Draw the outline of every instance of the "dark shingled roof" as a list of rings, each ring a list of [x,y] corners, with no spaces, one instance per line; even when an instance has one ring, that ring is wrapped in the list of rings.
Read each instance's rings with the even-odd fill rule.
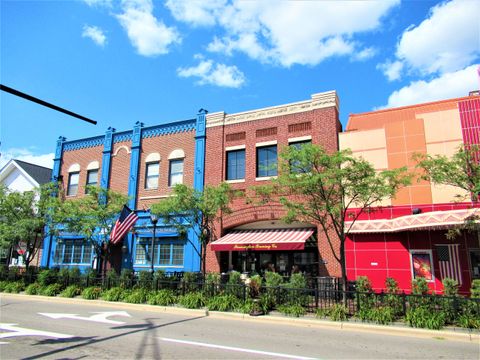
[[[14,161],[26,172],[40,185],[50,182],[51,178],[51,174],[52,170],[48,168],[33,164],[29,163],[19,160],[15,159]]]

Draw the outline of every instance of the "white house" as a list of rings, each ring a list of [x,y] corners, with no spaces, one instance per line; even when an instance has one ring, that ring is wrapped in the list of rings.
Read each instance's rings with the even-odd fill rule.
[[[51,181],[51,169],[22,161],[21,160],[11,159],[0,171],[0,184],[5,185],[9,190],[22,192],[31,190]],[[10,259],[9,264],[15,266],[23,266],[23,257],[18,255],[22,255],[24,251],[19,245],[17,248],[5,249],[0,249],[0,263],[5,263]],[[31,264],[35,266],[39,264],[39,260],[41,257],[41,243],[40,245],[40,249]]]

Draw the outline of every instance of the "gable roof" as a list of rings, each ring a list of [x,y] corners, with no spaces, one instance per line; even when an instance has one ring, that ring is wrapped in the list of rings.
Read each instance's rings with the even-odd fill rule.
[[[12,159],[10,162],[1,169],[2,172],[7,169],[7,165],[15,165],[21,170],[22,170],[28,175],[36,182],[40,185],[50,182],[52,169],[30,163],[16,159]]]

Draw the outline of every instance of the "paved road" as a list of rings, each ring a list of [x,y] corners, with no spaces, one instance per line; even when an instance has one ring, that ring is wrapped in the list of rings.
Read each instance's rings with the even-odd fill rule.
[[[209,317],[199,314],[172,314],[112,304],[75,303],[5,295],[1,295],[0,333],[0,358],[6,359],[158,359],[378,359],[480,359],[480,350],[478,342],[470,342],[368,333],[363,331],[348,331],[315,327],[254,321],[246,321]]]

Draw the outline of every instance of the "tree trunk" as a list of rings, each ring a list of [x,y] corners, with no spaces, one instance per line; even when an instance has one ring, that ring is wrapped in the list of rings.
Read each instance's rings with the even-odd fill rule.
[[[340,239],[340,257],[341,273],[343,293],[342,301],[345,306],[347,303],[347,296],[348,286],[346,269],[345,252],[345,237],[344,237]]]

